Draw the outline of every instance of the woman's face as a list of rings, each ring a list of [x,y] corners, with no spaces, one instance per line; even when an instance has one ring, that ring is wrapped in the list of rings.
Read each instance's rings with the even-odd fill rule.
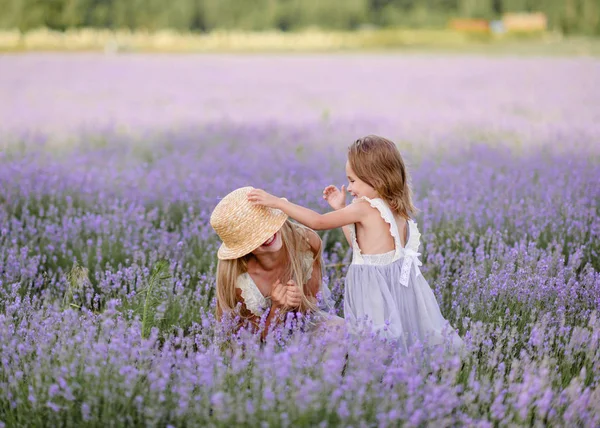
[[[283,244],[281,233],[281,229],[266,241],[259,247],[252,252],[252,254],[257,255],[263,254],[274,253],[278,252],[282,248]]]

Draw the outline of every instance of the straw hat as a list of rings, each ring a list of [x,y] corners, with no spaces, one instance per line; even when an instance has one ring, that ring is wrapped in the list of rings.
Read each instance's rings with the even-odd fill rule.
[[[215,208],[210,219],[210,223],[223,242],[218,251],[217,257],[222,260],[236,259],[246,255],[262,245],[280,229],[288,218],[286,214],[279,210],[251,204],[247,199],[248,194],[254,187],[243,187],[233,191],[223,198]]]

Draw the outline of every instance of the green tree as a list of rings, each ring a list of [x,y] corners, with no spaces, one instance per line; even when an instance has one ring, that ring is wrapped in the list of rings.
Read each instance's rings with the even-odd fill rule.
[[[502,0],[502,8],[504,12],[519,12],[530,11],[529,0]]]
[[[535,10],[539,10],[544,12],[548,19],[548,25],[550,29],[555,30],[562,30],[562,17],[564,13],[564,0],[538,0],[538,4],[534,5]]]
[[[296,18],[296,27],[304,27],[317,26],[322,28],[339,29],[345,29],[354,28],[363,23],[366,23],[369,15],[369,2],[366,0],[346,0],[341,2],[333,1],[311,0],[290,0],[289,2]]]
[[[111,28],[110,13],[112,0],[89,0],[85,13],[83,22],[85,26],[93,27],[106,28]]]
[[[111,26],[116,29],[135,29],[135,9],[133,4],[131,0],[112,0],[110,11],[110,16]]]
[[[169,28],[185,31],[193,30],[208,31],[215,29],[263,30],[277,28],[284,30],[292,30],[315,26],[327,29],[352,29],[364,24],[388,26],[437,27],[445,26],[449,17],[456,16],[491,19],[503,12],[544,12],[548,18],[550,28],[568,33],[600,34],[600,0],[169,0],[0,0],[0,28],[15,28],[25,31],[44,26],[54,29],[64,29],[74,27],[84,27],[145,29],[151,31]]]
[[[494,13],[494,5],[492,0],[459,0],[459,11],[462,16],[473,18],[489,18],[493,17]]]
[[[580,29],[582,33],[590,35],[596,35],[600,34],[600,1],[596,0],[582,0],[583,4],[581,10]]]
[[[8,8],[10,12],[7,14],[12,17],[8,20],[11,27],[19,29],[22,33],[37,28],[42,27],[46,25],[46,3],[42,0],[13,0]]]
[[[208,29],[220,29],[263,30],[277,27],[277,19],[279,16],[279,5],[277,0],[204,0],[204,6],[203,11],[205,24]]]
[[[561,15],[561,29],[563,33],[568,34],[573,33],[577,29],[578,19],[578,0],[564,0],[564,5],[563,12]]]
[[[86,11],[90,6],[90,0],[63,0],[62,10],[60,12],[62,25],[66,28],[77,27],[82,27],[85,23],[85,17]]]

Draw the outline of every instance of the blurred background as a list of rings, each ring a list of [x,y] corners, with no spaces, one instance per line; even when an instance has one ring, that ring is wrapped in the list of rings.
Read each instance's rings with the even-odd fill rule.
[[[563,50],[595,54],[596,47],[583,38],[600,35],[600,0],[282,0],[0,0],[0,50],[95,50],[212,51],[235,50],[304,50],[417,47],[463,48],[484,43],[495,45],[518,41],[531,47],[532,39],[545,44],[564,44],[565,36],[579,42],[575,48],[571,42]]]
[[[321,127],[336,123],[334,134],[380,132],[398,140],[423,141],[447,134],[462,140],[466,134],[513,141],[526,132],[528,141],[541,141],[569,122],[569,134],[576,128],[586,135],[595,134],[594,100],[600,50],[600,0],[107,0],[0,0],[0,91],[0,135],[20,136],[26,133],[73,136],[83,130],[92,134],[153,132],[216,124],[229,129],[231,123],[260,127],[270,126]]]
[[[598,426],[600,306],[600,0],[0,0],[0,334],[10,346],[0,345],[0,361],[7,361],[0,385],[0,426],[168,425],[253,426],[266,419],[274,426],[312,426],[327,414],[331,426],[475,426],[541,426]],[[421,239],[422,273],[432,287],[443,314],[471,344],[472,352],[464,364],[426,373],[420,359],[401,359],[412,365],[391,365],[390,380],[402,372],[411,375],[392,390],[381,387],[383,369],[372,370],[372,354],[356,354],[366,374],[337,381],[292,358],[288,378],[266,377],[255,367],[278,366],[280,354],[252,357],[243,366],[223,364],[214,322],[216,250],[221,243],[208,222],[213,208],[231,190],[251,184],[323,213],[329,209],[321,194],[327,184],[344,184],[347,146],[368,133],[382,135],[397,143],[410,172]],[[340,230],[322,231],[325,275],[338,315],[343,313],[344,277],[352,254]],[[150,332],[165,352],[155,358],[153,341],[139,341]],[[242,373],[246,380],[238,386],[230,381]],[[315,409],[310,419],[303,419],[304,408]],[[279,397],[266,408],[266,395]]]

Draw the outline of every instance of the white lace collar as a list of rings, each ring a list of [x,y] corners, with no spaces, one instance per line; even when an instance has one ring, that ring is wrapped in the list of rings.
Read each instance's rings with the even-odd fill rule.
[[[271,303],[270,297],[265,297],[261,292],[251,276],[246,272],[238,276],[236,284],[236,287],[240,289],[244,303],[248,310],[250,310],[252,314],[259,317],[262,316],[265,310],[270,307]],[[308,282],[312,276],[313,264],[314,260],[311,251],[306,251],[302,259],[304,269],[307,274],[306,281]]]

